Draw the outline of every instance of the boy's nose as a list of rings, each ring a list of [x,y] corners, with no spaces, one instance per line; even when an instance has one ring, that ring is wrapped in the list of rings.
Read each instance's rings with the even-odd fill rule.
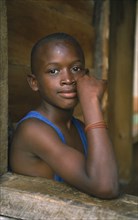
[[[75,86],[76,82],[75,77],[73,73],[69,70],[64,70],[63,74],[62,75],[61,81],[61,85],[68,84],[66,85],[74,84]]]

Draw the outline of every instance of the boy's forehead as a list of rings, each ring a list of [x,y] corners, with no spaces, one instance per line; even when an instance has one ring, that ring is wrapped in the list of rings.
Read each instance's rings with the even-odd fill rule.
[[[70,48],[77,52],[78,52],[78,49],[74,43],[66,40],[61,40],[57,39],[56,41],[56,39],[48,42],[45,42],[39,47],[37,52],[39,53],[40,51],[40,53],[47,52],[47,53],[51,52],[57,48],[62,49]]]
[[[85,65],[85,61],[82,49],[73,42],[66,39],[63,40],[59,39],[55,39],[53,40],[52,40],[44,42],[44,41],[36,47],[32,57],[32,66],[35,66],[39,64],[43,64],[40,62],[51,62],[51,59],[58,59],[66,57],[72,57],[72,59],[81,60]]]

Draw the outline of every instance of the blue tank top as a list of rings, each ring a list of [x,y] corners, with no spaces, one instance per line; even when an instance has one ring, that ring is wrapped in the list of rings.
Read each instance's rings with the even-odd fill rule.
[[[23,121],[30,118],[36,118],[44,122],[49,125],[55,130],[62,141],[64,143],[66,143],[65,137],[64,136],[60,129],[55,125],[48,119],[38,112],[36,111],[30,111],[26,116],[21,119],[18,123],[19,124]],[[72,117],[72,122],[75,126],[76,127],[80,137],[83,144],[85,156],[87,155],[87,141],[85,133],[79,121],[80,120],[78,120],[74,117]],[[55,175],[54,178],[54,180],[61,182],[64,182],[63,178],[59,177],[61,176]]]

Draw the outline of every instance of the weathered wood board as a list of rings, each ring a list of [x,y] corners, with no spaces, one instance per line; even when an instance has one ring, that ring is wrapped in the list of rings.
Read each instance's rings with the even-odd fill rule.
[[[46,178],[27,177],[13,174],[5,174],[1,179],[1,206],[0,215],[19,219],[34,220],[56,219],[77,220],[87,220],[85,219],[94,220],[129,220],[138,219],[138,197],[133,196],[125,195],[120,196],[120,198],[112,200],[100,200],[82,193],[76,189],[69,186],[63,183],[56,183],[55,181],[44,179]]]

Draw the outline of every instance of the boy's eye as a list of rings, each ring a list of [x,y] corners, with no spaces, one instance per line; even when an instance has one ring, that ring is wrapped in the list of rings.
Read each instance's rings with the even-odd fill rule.
[[[76,66],[72,68],[71,67],[71,72],[74,73],[78,73],[82,71],[82,68],[80,67]]]
[[[59,73],[59,70],[57,69],[51,69],[48,71],[51,75],[55,75]]]

